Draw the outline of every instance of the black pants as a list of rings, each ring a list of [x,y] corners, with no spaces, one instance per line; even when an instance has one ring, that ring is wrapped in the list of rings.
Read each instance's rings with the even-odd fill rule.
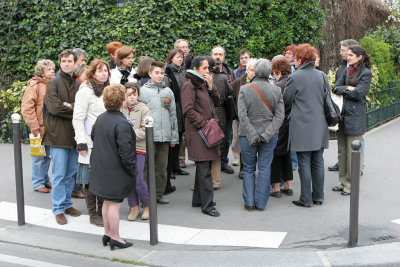
[[[274,157],[271,166],[271,183],[279,183],[284,182],[289,180],[293,180],[293,176],[292,163],[290,155],[290,152],[283,155],[274,155]]]
[[[192,204],[196,205],[197,204],[201,204],[202,211],[209,211],[213,209],[212,203],[213,201],[213,192],[214,194],[211,172],[211,161],[195,161],[196,167],[195,183],[192,200]]]
[[[167,183],[166,188],[170,188],[172,186],[171,183],[170,179],[171,175],[172,172],[177,170],[180,168],[179,163],[179,157],[180,145],[184,145],[180,143],[181,144],[178,144],[173,147],[169,147],[168,161],[167,172]],[[179,132],[179,141],[182,142],[182,138],[183,132]]]

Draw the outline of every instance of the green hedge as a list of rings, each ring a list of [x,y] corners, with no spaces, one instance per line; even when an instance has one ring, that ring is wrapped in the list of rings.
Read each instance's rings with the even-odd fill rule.
[[[392,46],[388,44],[382,39],[378,38],[369,35],[365,35],[360,41],[359,44],[365,48],[372,59],[372,63],[376,65],[379,71],[379,83],[382,88],[386,88],[390,81],[396,79],[396,74],[395,70],[396,66],[393,59],[393,55],[391,53]]]
[[[132,3],[126,3],[123,8],[118,8],[116,0],[60,0],[56,1],[42,0],[19,0],[16,10],[17,14],[13,17],[10,53],[3,77],[3,84],[10,84],[16,80],[26,80],[33,75],[34,66],[39,59],[48,58],[57,61],[57,56],[62,49],[78,47],[85,49],[89,55],[89,60],[98,57],[108,59],[106,45],[111,41],[118,41],[135,47],[138,55],[149,55],[163,61],[177,38],[187,39],[193,52],[199,54],[209,54],[212,47],[216,45],[225,46],[227,53],[227,63],[233,67],[237,65],[237,52],[243,48],[247,48],[257,57],[271,57],[282,52],[285,46],[292,43],[308,42],[312,44],[320,43],[322,37],[320,30],[324,23],[324,13],[319,7],[319,0],[288,1],[280,0],[191,0],[166,0],[162,1],[148,0],[136,0]],[[6,16],[0,16],[0,36],[7,36],[10,19]],[[4,63],[7,47],[7,38],[0,38],[0,67]],[[13,0],[3,6],[4,12],[12,11]]]

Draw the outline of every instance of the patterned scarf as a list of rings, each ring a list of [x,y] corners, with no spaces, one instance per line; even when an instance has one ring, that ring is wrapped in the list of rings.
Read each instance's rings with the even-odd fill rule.
[[[133,67],[127,68],[126,68],[119,66],[118,69],[121,73],[122,75],[122,79],[121,77],[120,83],[123,85],[128,82],[128,78],[130,75],[132,68]]]

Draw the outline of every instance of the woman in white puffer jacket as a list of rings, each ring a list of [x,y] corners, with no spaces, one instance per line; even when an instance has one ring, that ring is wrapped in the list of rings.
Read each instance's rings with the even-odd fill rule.
[[[101,209],[102,209],[103,200],[97,197],[89,191],[89,168],[90,156],[93,145],[90,135],[91,135],[91,129],[99,115],[105,111],[103,99],[103,90],[109,83],[110,71],[108,63],[99,59],[94,59],[88,68],[86,74],[86,79],[81,85],[76,95],[75,100],[73,118],[72,122],[75,132],[75,138],[79,155],[78,162],[80,163],[76,179],[76,183],[85,185],[85,194],[86,202],[90,219],[90,223],[99,226],[103,226],[102,213]]]

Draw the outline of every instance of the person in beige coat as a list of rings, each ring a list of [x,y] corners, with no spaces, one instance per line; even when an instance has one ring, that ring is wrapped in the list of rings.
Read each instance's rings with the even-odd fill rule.
[[[91,152],[93,147],[93,143],[90,136],[92,127],[100,114],[106,111],[103,100],[103,90],[109,83],[110,72],[108,63],[99,59],[94,59],[90,64],[87,70],[86,75],[87,79],[81,85],[76,95],[75,100],[74,110],[72,123],[75,131],[75,138],[77,145],[79,167],[77,175],[76,183],[85,185],[85,194],[86,202],[91,224],[95,224],[97,226],[103,226],[102,213],[102,208],[103,200],[90,192],[89,167]]]
[[[139,206],[139,199],[142,204],[144,210],[140,219],[145,220],[149,219],[149,207],[148,186],[144,178],[144,170],[146,155],[145,123],[145,119],[152,116],[150,109],[143,102],[137,101],[140,94],[139,84],[129,82],[125,84],[126,90],[126,105],[123,110],[124,114],[128,115],[134,124],[133,128],[136,136],[136,165],[137,169],[136,184],[136,189],[128,197],[128,203],[130,207],[130,212],[128,216],[128,221],[135,221],[140,213]]]
[[[44,133],[43,110],[43,97],[46,92],[46,86],[47,82],[55,77],[54,68],[55,70],[55,65],[51,60],[43,59],[38,61],[35,67],[35,76],[29,81],[22,100],[21,111],[24,120],[30,129],[32,134],[36,137],[38,136],[43,137]],[[49,147],[45,145],[46,156],[40,156],[32,157],[32,182],[34,191],[42,193],[49,193],[49,190],[52,186],[48,175],[48,171],[50,163],[50,156]]]

